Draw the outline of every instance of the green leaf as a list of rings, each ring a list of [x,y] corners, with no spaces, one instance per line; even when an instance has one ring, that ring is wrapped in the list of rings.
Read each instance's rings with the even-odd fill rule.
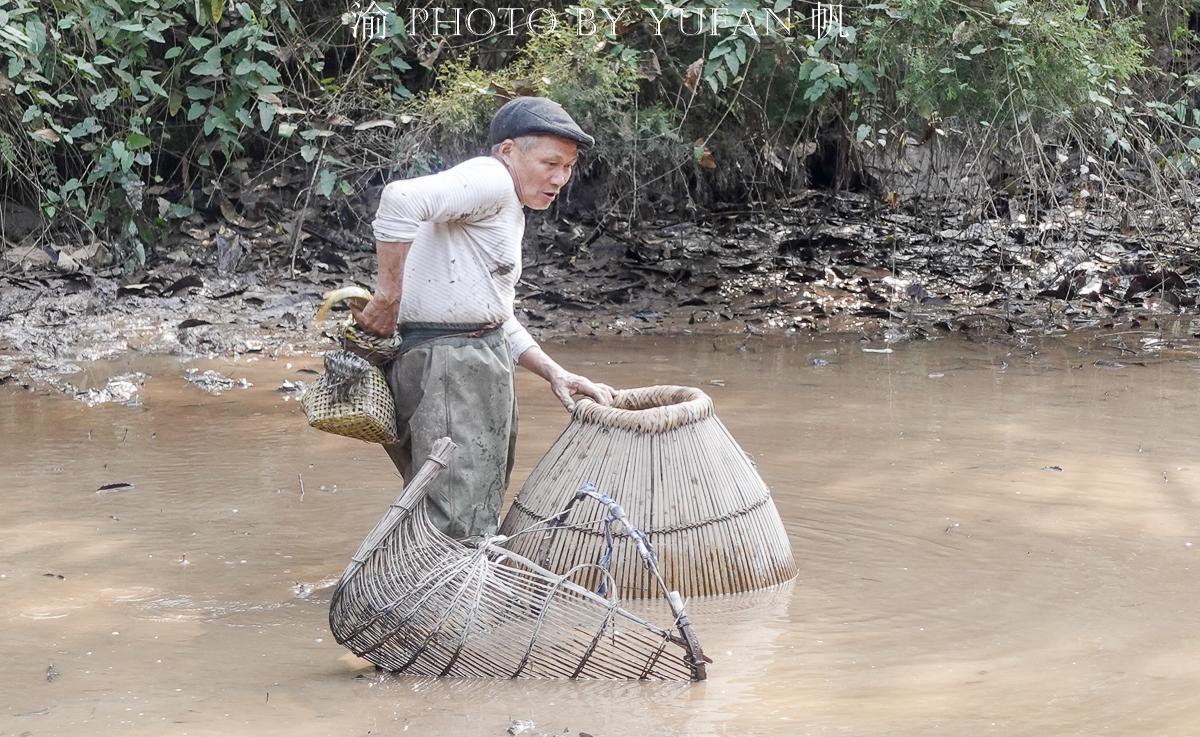
[[[737,74],[740,69],[740,63],[736,55],[732,51],[724,56],[724,61],[730,72],[730,76],[736,78]]]
[[[155,20],[147,27],[143,33],[144,37],[157,43],[166,43],[165,39],[162,35],[161,31],[166,29],[168,26],[160,20]]]
[[[214,26],[218,25],[223,15],[225,4],[225,0],[210,0],[210,15]]]
[[[127,171],[132,168],[133,156],[128,150],[124,142],[118,140],[111,143],[110,150],[113,156],[121,166],[123,170]]]
[[[244,77],[254,70],[256,64],[250,59],[244,58],[238,62],[238,63],[234,70],[234,76],[239,77]]]
[[[278,71],[270,65],[263,61],[258,61],[255,66],[256,69],[261,76],[270,83],[277,83],[280,79],[280,75]]]
[[[210,89],[189,85],[186,89],[186,93],[189,100],[206,100],[211,98],[214,96],[214,92]]]
[[[1192,151],[1200,151],[1200,137],[1192,137],[1187,144],[1188,149]]]
[[[126,147],[131,151],[140,149],[150,145],[152,140],[147,136],[141,133],[134,131],[129,134],[126,139]]]
[[[115,24],[116,29],[139,33],[143,32],[144,28],[140,22],[134,21],[125,21]]]
[[[969,52],[972,55],[976,55],[986,52],[986,47],[980,44],[973,47]]]
[[[47,39],[46,32],[46,26],[40,19],[35,17],[27,21],[25,25],[25,31],[30,40],[29,49],[34,55],[40,55],[45,48]]]
[[[273,104],[261,100],[258,104],[258,109],[260,124],[263,131],[266,132],[270,130],[275,116],[275,109]]]
[[[85,74],[94,79],[100,79],[101,77],[100,73],[93,65],[93,64],[80,57],[70,56],[69,58],[74,62],[77,68]]]
[[[811,80],[817,80],[824,76],[835,69],[835,65],[825,61],[821,61],[816,64],[810,73],[809,78]]]
[[[154,72],[144,68],[140,75],[140,80],[145,87],[158,96],[165,98],[170,97],[166,91],[153,77]]]
[[[805,91],[804,99],[811,102],[815,102],[821,98],[828,89],[828,84],[823,80],[817,80]]]
[[[176,59],[183,51],[183,47],[176,46],[167,50],[167,51],[164,55],[164,59],[169,60]]]
[[[858,126],[856,133],[856,142],[861,144],[871,133],[872,130],[870,125],[862,124]]]
[[[215,48],[210,48],[203,57],[203,61],[191,67],[190,72],[198,76],[220,76],[224,73],[221,64],[221,55],[219,49]]]
[[[89,97],[89,101],[96,110],[103,110],[110,106],[117,98],[120,92],[115,88],[107,88]]]
[[[308,143],[307,145],[302,146],[300,153],[304,161],[311,163],[316,157],[318,153],[317,147]]]
[[[202,102],[193,102],[189,108],[185,119],[190,122],[196,120],[204,114],[207,108]]]
[[[337,176],[332,172],[324,168],[320,173],[318,178],[317,189],[318,194],[324,197],[329,198],[332,193],[337,181]]]
[[[87,136],[100,131],[102,128],[95,117],[89,116],[72,127],[68,135],[73,139]]]
[[[212,44],[212,41],[206,38],[202,37],[191,36],[188,40],[195,50],[201,50]]]

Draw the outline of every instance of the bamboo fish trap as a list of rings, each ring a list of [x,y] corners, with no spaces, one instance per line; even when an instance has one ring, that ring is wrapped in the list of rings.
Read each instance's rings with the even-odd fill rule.
[[[499,532],[506,535],[549,517],[556,521],[541,534],[524,536],[511,542],[510,549],[553,571],[571,570],[582,563],[606,559],[621,598],[659,597],[662,590],[678,591],[685,597],[733,593],[768,587],[791,579],[798,573],[788,538],[769,491],[752,462],[715,415],[711,398],[699,389],[675,386],[656,386],[620,391],[611,407],[580,399],[571,422],[531,473],[506,516]],[[657,586],[652,575],[640,567],[630,536],[616,533],[616,551],[610,554],[603,509],[571,502],[581,479],[595,483],[623,507],[633,527],[644,531],[656,552],[666,589]],[[584,586],[596,586],[599,578],[594,571]]]
[[[559,576],[504,548],[503,536],[468,545],[449,538],[432,525],[422,503],[429,484],[446,465],[454,444],[447,438],[435,444],[432,455],[360,546],[337,584],[331,601],[329,622],[336,639],[356,654],[387,670],[421,675],[493,678],[590,678],[704,680],[706,658],[699,647],[678,593],[666,592],[673,620],[666,628],[657,626],[620,607],[616,598],[601,596],[575,583],[576,574],[595,568],[589,563]],[[585,488],[578,495],[606,502],[600,494]],[[653,555],[643,546],[649,568],[654,569]],[[610,505],[610,514],[619,518],[619,510]],[[636,539],[637,530],[625,528]]]

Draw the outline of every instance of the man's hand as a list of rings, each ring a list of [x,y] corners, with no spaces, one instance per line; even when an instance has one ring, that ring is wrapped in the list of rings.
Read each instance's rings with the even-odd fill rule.
[[[367,333],[381,337],[390,337],[395,331],[399,308],[399,300],[377,294],[362,310],[357,310],[352,307],[350,311],[355,322]]]
[[[612,404],[616,394],[616,389],[606,384],[594,382],[583,376],[563,371],[554,373],[550,378],[551,389],[566,409],[570,412],[575,408],[574,396],[586,396],[600,404],[607,406]]]

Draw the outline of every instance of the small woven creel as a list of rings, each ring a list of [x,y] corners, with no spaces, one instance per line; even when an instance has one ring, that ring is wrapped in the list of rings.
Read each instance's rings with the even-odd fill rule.
[[[394,400],[382,370],[357,353],[340,349],[328,352],[325,357],[325,373],[305,392],[302,401],[309,425],[320,430],[369,442],[386,444],[397,442]],[[361,352],[388,360],[398,352],[401,343],[398,335],[383,338],[367,334],[351,321],[347,321],[339,328],[343,344],[353,344]],[[370,296],[364,289],[334,291],[328,294],[317,316],[322,317],[332,303],[341,299],[369,300]]]

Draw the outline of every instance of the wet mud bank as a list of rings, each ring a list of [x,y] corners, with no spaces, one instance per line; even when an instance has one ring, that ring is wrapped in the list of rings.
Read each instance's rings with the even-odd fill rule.
[[[1080,333],[1117,335],[1122,360],[1137,362],[1169,351],[1190,351],[1200,339],[1200,319],[1193,318],[1200,290],[1199,251],[1190,224],[1157,214],[1121,219],[1075,211],[987,220],[951,211],[901,211],[864,197],[810,192],[767,212],[740,210],[707,213],[690,220],[643,221],[637,225],[530,217],[516,312],[537,338],[554,341],[575,336],[685,335],[740,336],[747,342],[767,337],[847,333],[881,349],[909,342],[957,335],[1021,348],[1036,338]],[[294,259],[277,239],[232,231],[229,223],[191,223],[178,246],[132,273],[38,251],[39,259],[8,254],[0,281],[0,382],[77,394],[81,390],[67,378],[83,362],[129,355],[297,357],[319,353],[331,345],[327,331],[312,325],[316,307],[324,291],[352,283],[371,285],[375,260],[369,242],[346,235],[344,248],[332,237],[296,250]]]

